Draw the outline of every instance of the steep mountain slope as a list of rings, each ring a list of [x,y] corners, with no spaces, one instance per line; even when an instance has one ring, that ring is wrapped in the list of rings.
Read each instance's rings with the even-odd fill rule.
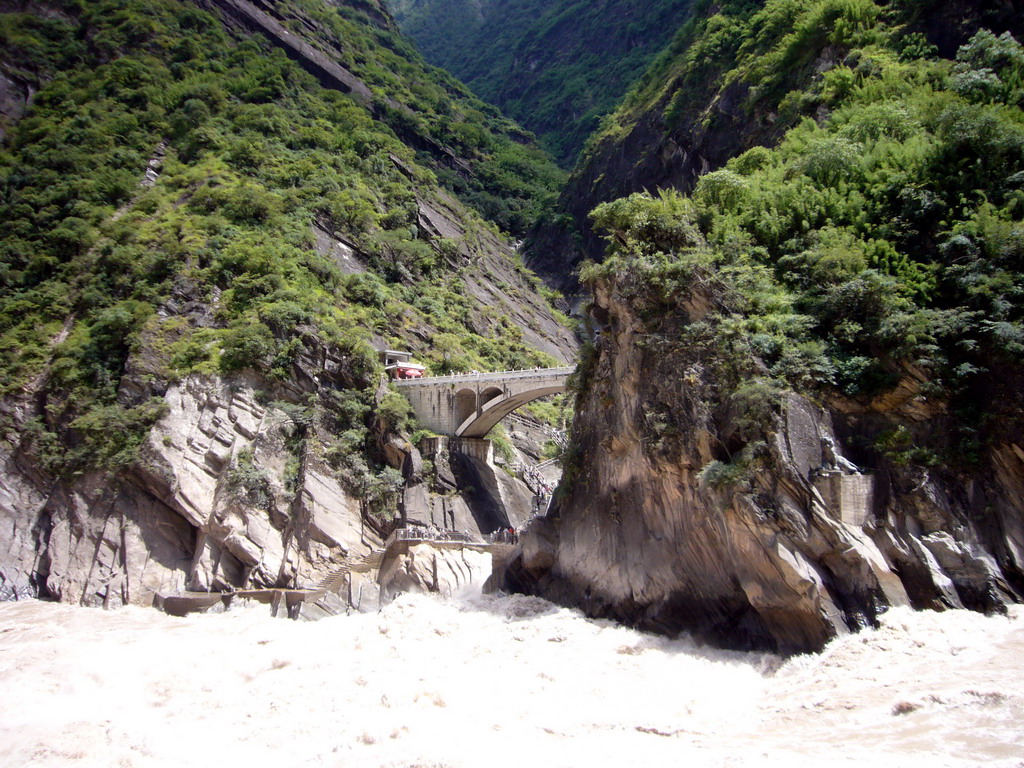
[[[159,589],[308,583],[379,544],[402,501],[403,474],[422,471],[402,434],[409,420],[406,401],[383,386],[374,346],[409,347],[437,371],[541,365],[573,356],[574,344],[497,228],[451,194],[451,189],[508,228],[526,225],[558,178],[558,172],[516,127],[425,66],[372,0],[327,5],[313,0],[268,4],[242,0],[59,2],[4,3],[0,20],[5,142],[0,153],[0,343],[1,357],[0,583],[7,594],[30,593],[89,603],[148,602]]]
[[[560,0],[554,3],[535,0],[392,0],[388,1],[402,30],[414,39],[429,61],[455,74],[481,96],[537,134],[542,144],[566,166],[571,166],[587,137],[597,128],[600,120],[616,103],[667,42],[684,17],[692,0],[587,0]]]
[[[606,260],[583,269],[582,280],[592,289],[595,342],[580,373],[574,456],[558,513],[532,531],[512,583],[621,619],[669,631],[690,630],[718,643],[791,652],[819,648],[831,637],[871,623],[889,606],[966,607],[994,612],[1024,596],[1024,49],[1011,35],[978,31],[948,58],[913,29],[926,21],[867,0],[770,1],[746,16],[713,16],[699,24],[680,72],[665,63],[637,94],[667,107],[660,120],[679,114],[706,143],[680,144],[674,164],[658,154],[663,138],[630,150],[692,187],[692,195],[636,193],[597,207],[591,219],[608,244]],[[756,146],[730,158],[721,144],[723,168],[696,177],[715,122],[736,119],[768,132],[788,124],[774,149]],[[708,51],[723,51],[739,65],[721,76],[713,105],[699,120],[692,106],[703,87]],[[625,141],[638,141],[642,129],[628,125]],[[741,149],[749,136],[728,141]]]
[[[596,205],[636,192],[670,187],[689,193],[700,175],[723,166],[727,160],[754,146],[771,146],[804,117],[820,120],[831,110],[835,84],[826,82],[826,73],[841,64],[850,51],[849,34],[862,22],[854,21],[852,30],[821,34],[835,18],[845,18],[846,4],[838,2],[827,7],[728,0],[721,2],[701,1],[693,5],[692,16],[626,97],[620,107],[591,139],[561,196],[554,216],[527,239],[528,262],[569,293],[577,287],[571,275],[582,261],[602,259],[605,242],[587,218]],[[1021,35],[1023,14],[1020,2],[989,0],[978,3],[898,3],[870,12],[872,18],[880,12],[892,26],[901,28],[893,47],[909,54],[935,46],[937,53],[948,58],[979,28]]]

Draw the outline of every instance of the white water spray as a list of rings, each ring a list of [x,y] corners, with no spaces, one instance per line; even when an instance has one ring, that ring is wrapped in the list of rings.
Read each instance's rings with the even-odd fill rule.
[[[409,594],[377,614],[336,617],[310,624],[271,619],[263,606],[179,619],[138,607],[109,612],[29,601],[0,605],[0,764],[62,766],[290,766],[518,766],[749,765],[966,766],[1024,766],[1024,611],[1016,608],[1009,617],[986,617],[969,612],[917,613],[901,609],[887,613],[881,629],[837,640],[821,654],[782,661],[772,656],[715,651],[636,632],[528,597],[465,597],[451,601]]]

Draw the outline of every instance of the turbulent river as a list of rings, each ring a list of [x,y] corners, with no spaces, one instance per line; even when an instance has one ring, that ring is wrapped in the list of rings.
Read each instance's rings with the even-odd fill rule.
[[[448,600],[409,595],[377,612],[303,623],[270,618],[264,606],[178,619],[139,607],[107,612],[31,601],[0,604],[0,765],[66,766],[551,766],[746,765],[1024,766],[1024,609],[1005,617],[892,610],[880,629],[836,640],[822,654],[789,659],[702,649],[687,641],[649,636],[526,597],[466,597]]]

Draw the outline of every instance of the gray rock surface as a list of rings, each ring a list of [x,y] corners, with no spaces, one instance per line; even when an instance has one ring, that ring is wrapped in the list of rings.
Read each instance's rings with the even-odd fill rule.
[[[532,495],[527,487],[495,464],[489,450],[484,458],[447,450],[429,455],[432,477],[411,477],[404,492],[402,518],[404,524],[415,526],[432,526],[439,530],[452,530],[483,536],[500,529],[521,527],[533,514]]]
[[[7,129],[15,123],[23,115],[29,104],[34,90],[32,86],[0,71],[0,142],[5,138]]]
[[[368,555],[383,544],[380,534],[365,523],[359,503],[347,493],[323,459],[312,451],[302,457],[302,468],[294,492],[286,489],[283,477],[290,455],[285,445],[286,413],[258,404],[253,384],[227,383],[214,377],[191,377],[171,386],[165,397],[169,412],[152,429],[141,460],[121,477],[89,475],[70,482],[47,477],[34,466],[30,455],[2,448],[3,478],[0,482],[0,515],[5,523],[0,540],[3,584],[31,588],[34,593],[80,604],[151,604],[156,593],[269,586],[314,585],[343,562]],[[251,457],[252,467],[266,480],[267,494],[261,499],[248,498],[239,488],[235,474],[243,451]]]
[[[395,547],[381,566],[380,585],[384,599],[392,599],[395,595],[405,592],[426,592],[450,595],[473,586],[480,587],[487,581],[492,569],[492,557],[490,553],[466,548],[447,549],[427,543],[402,542],[407,546]]]

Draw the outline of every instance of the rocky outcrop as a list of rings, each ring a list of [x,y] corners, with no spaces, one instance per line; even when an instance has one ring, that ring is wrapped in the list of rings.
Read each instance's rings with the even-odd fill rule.
[[[380,586],[383,599],[390,599],[402,592],[426,592],[450,595],[473,586],[481,587],[492,574],[492,553],[467,547],[446,548],[442,545],[427,543],[401,542],[389,548],[387,557],[382,564],[380,574]]]
[[[655,336],[612,285],[598,285],[595,305],[605,324],[579,401],[575,425],[576,455],[557,510],[524,533],[521,555],[508,571],[507,586],[582,607],[588,613],[667,633],[686,631],[714,644],[791,653],[819,649],[832,637],[872,624],[888,606],[961,607],[990,611],[1021,598],[1024,570],[1024,453],[1017,439],[994,447],[975,472],[915,468],[868,448],[874,437],[910,412],[941,430],[942,408],[924,408],[922,396],[824,407],[792,393],[783,401],[778,425],[763,425],[768,438],[746,465],[729,461],[728,450],[735,450],[734,415],[721,391],[723,380],[707,347],[671,343],[707,311],[709,297],[689,296],[675,315],[662,317]]]
[[[0,70],[0,143],[4,140],[8,128],[20,119],[28,107],[35,90],[34,86],[4,72]]]
[[[364,557],[382,545],[381,534],[364,519],[359,501],[347,492],[321,455],[308,446],[297,456],[287,438],[292,427],[287,413],[259,402],[255,381],[226,382],[214,377],[191,377],[171,386],[166,395],[167,413],[152,429],[140,460],[119,476],[95,473],[73,480],[46,476],[32,455],[18,448],[3,451],[4,472],[0,487],[0,511],[6,524],[0,543],[3,559],[0,580],[11,589],[27,588],[32,593],[69,602],[110,605],[152,603],[155,595],[185,590],[214,591],[244,587],[314,585],[345,560]]]
[[[274,46],[279,48],[317,79],[324,87],[338,90],[351,95],[358,100],[367,104],[372,100],[372,93],[367,85],[328,54],[316,48],[303,36],[290,33],[283,25],[277,16],[279,12],[272,3],[253,3],[246,0],[198,0],[199,6],[222,14],[227,23],[247,33],[258,33],[264,35]],[[303,17],[296,20],[312,28],[311,32],[317,32],[311,21]]]
[[[414,468],[408,472],[402,507],[402,520],[405,525],[434,527],[439,530],[453,530],[481,536],[509,527],[520,528],[533,514],[533,497],[526,485],[495,465],[490,440],[448,440],[444,438],[431,439],[426,459],[429,463],[429,472],[425,472],[418,451],[413,450],[411,461]]]

